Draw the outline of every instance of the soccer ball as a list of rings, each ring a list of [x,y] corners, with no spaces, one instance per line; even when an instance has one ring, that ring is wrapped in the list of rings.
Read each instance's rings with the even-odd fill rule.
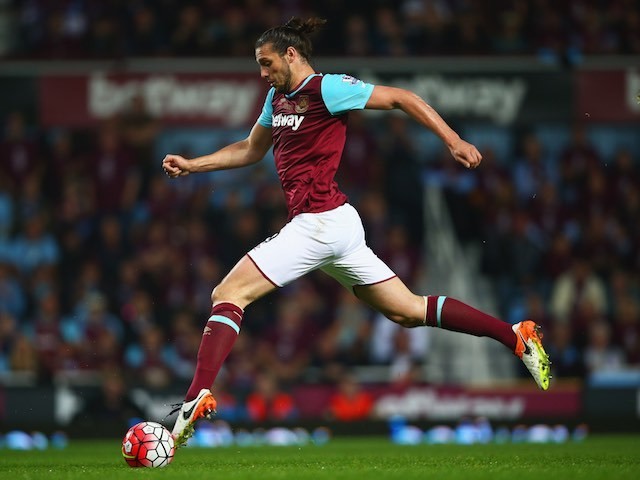
[[[158,423],[145,421],[137,424],[130,428],[124,437],[122,443],[122,454],[125,460],[130,467],[146,467],[155,468],[167,466],[173,459],[175,451],[174,439],[168,430],[162,425]]]

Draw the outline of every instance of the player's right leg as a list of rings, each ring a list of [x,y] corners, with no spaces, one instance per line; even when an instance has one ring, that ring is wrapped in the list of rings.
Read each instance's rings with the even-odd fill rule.
[[[213,291],[212,296],[213,307],[203,334],[197,360],[196,370],[172,433],[178,445],[184,444],[193,431],[193,423],[204,416],[208,416],[215,407],[209,390],[238,335],[246,306],[277,288],[287,284],[322,265],[332,253],[331,242],[318,241],[327,219],[332,216],[331,212],[316,214],[300,214],[284,226],[279,233],[261,243],[245,255]],[[194,408],[195,416],[187,415],[194,402],[204,408]]]
[[[201,418],[208,418],[215,414],[216,402],[209,389],[212,385],[224,361],[228,355],[239,333],[244,311],[244,307],[273,290],[277,287],[265,277],[249,257],[245,255],[213,291],[212,296],[213,305],[210,316],[204,329],[197,357],[197,363],[193,378],[183,403],[177,405],[178,414],[172,432],[177,446],[183,446],[193,433],[195,422]]]

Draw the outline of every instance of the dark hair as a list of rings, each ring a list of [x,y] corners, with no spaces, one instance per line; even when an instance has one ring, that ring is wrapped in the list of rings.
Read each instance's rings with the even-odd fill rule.
[[[255,49],[267,44],[272,44],[273,50],[280,55],[284,55],[288,47],[294,47],[303,58],[308,62],[311,58],[312,46],[309,35],[317,30],[326,23],[326,20],[316,17],[309,18],[305,20],[296,17],[292,17],[286,24],[272,28],[264,32],[257,40],[255,44]]]

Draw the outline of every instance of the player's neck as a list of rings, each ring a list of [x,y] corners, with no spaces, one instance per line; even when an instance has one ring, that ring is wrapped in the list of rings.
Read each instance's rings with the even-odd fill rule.
[[[301,68],[297,71],[292,71],[291,92],[295,91],[306,78],[316,73],[314,69],[308,65],[299,67]]]

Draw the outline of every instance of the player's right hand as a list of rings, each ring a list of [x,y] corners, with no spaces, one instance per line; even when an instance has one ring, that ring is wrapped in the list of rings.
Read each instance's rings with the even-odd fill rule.
[[[172,154],[167,154],[163,160],[162,165],[165,172],[170,178],[174,178],[187,175],[190,173],[188,167],[188,160],[181,156]]]
[[[482,156],[476,147],[460,138],[459,138],[449,147],[451,153],[455,160],[463,165],[467,168],[475,168],[479,166],[482,160]]]

